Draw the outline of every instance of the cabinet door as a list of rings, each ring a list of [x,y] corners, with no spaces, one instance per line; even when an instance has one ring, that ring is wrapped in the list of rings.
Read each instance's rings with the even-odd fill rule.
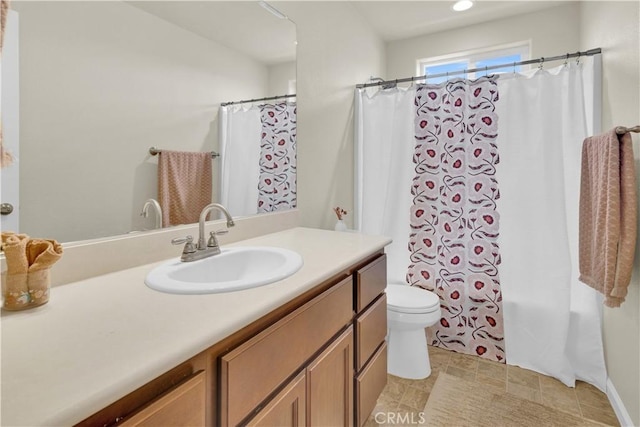
[[[221,357],[220,379],[221,389],[221,426],[235,426],[250,415],[256,408],[283,385],[287,379],[300,369],[337,333],[353,319],[353,295],[351,278],[347,278],[228,353]]]
[[[309,426],[353,426],[353,329],[351,325],[347,330],[334,340],[329,347],[318,356],[307,368],[307,408],[308,414],[307,421]]]
[[[259,411],[255,417],[248,423],[248,426],[262,426],[297,427],[305,426],[306,408],[306,378],[304,370],[282,390],[266,407]]]
[[[378,398],[382,392],[387,382],[387,347],[385,342],[380,347],[366,366],[356,378],[356,426],[360,427],[364,424],[371,413],[374,409]]]
[[[200,371],[188,380],[169,391],[147,406],[135,414],[125,420],[121,425],[126,427],[137,426],[147,426],[151,427],[160,426],[188,426],[193,427],[205,425],[205,375],[204,371]]]

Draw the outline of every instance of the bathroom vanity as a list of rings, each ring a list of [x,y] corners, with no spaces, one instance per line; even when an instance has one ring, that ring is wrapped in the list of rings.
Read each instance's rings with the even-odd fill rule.
[[[154,291],[143,285],[144,275],[157,264],[146,265],[54,288],[48,308],[4,317],[2,374],[3,425],[215,425],[362,425],[372,411],[386,381],[386,296],[386,258],[382,250],[389,240],[385,237],[296,228],[240,242],[229,246],[275,246],[293,250],[303,255],[304,265],[296,274],[279,282],[243,291],[210,295],[173,295]],[[19,334],[33,334],[44,343],[39,346]],[[39,348],[37,365],[33,354]],[[34,398],[42,403],[34,408]]]

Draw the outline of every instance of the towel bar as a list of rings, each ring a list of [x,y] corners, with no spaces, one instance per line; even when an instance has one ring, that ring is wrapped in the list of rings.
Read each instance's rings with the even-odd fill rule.
[[[150,147],[149,151],[150,155],[154,156],[162,153],[163,150],[159,149],[155,147]],[[220,154],[214,151],[211,151],[211,154],[212,158],[216,158],[220,156]]]
[[[628,128],[623,126],[619,126],[614,129],[619,136],[628,132],[640,133],[640,125]]]

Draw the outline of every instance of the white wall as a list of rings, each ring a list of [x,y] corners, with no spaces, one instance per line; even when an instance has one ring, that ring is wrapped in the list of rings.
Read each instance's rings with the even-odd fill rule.
[[[286,94],[290,94],[289,87],[289,82],[292,80],[296,81],[296,62],[294,61],[279,64],[268,67],[268,92],[269,96],[281,95]]]
[[[581,2],[580,18],[581,28],[581,48],[599,47],[603,48],[603,108],[602,117],[603,131],[618,125],[631,126],[640,124],[640,15],[638,2],[597,1],[599,2]],[[605,308],[604,322],[605,359],[610,378],[634,424],[640,426],[640,235],[636,248],[635,267],[627,298],[620,308]],[[633,134],[637,181],[640,184],[640,137]]]
[[[13,2],[12,6],[20,14],[20,116],[21,154],[20,158],[21,230],[31,235],[68,241],[120,234],[143,226],[139,214],[145,199],[157,196],[157,158],[148,156],[149,147],[189,151],[217,150],[217,110],[220,102],[266,96],[268,73],[266,67],[246,57],[122,2]],[[214,178],[219,166],[214,159]]]
[[[540,11],[479,24],[466,27],[388,43],[387,48],[387,74],[385,78],[391,79],[416,76],[416,59],[420,59],[523,41],[531,41],[531,59],[577,51],[579,44],[579,6],[577,2]]]
[[[372,75],[380,75],[384,70],[384,45],[360,16],[349,2],[276,2],[275,6],[290,17],[297,25],[297,65],[298,69],[297,92],[298,114],[298,199],[302,225],[332,229],[337,219],[331,208],[339,205],[346,208],[352,215],[353,201],[353,108],[354,86],[365,81]]]

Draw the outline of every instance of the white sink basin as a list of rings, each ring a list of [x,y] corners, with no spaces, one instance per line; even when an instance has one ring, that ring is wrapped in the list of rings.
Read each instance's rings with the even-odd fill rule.
[[[182,262],[178,259],[167,262],[153,269],[145,278],[145,283],[148,287],[163,292],[179,294],[202,294],[227,292],[257,287],[278,281],[290,276],[299,270],[303,264],[303,259],[299,254],[290,250],[274,247],[238,247],[236,248],[223,248],[220,254],[196,261],[190,262]]]

